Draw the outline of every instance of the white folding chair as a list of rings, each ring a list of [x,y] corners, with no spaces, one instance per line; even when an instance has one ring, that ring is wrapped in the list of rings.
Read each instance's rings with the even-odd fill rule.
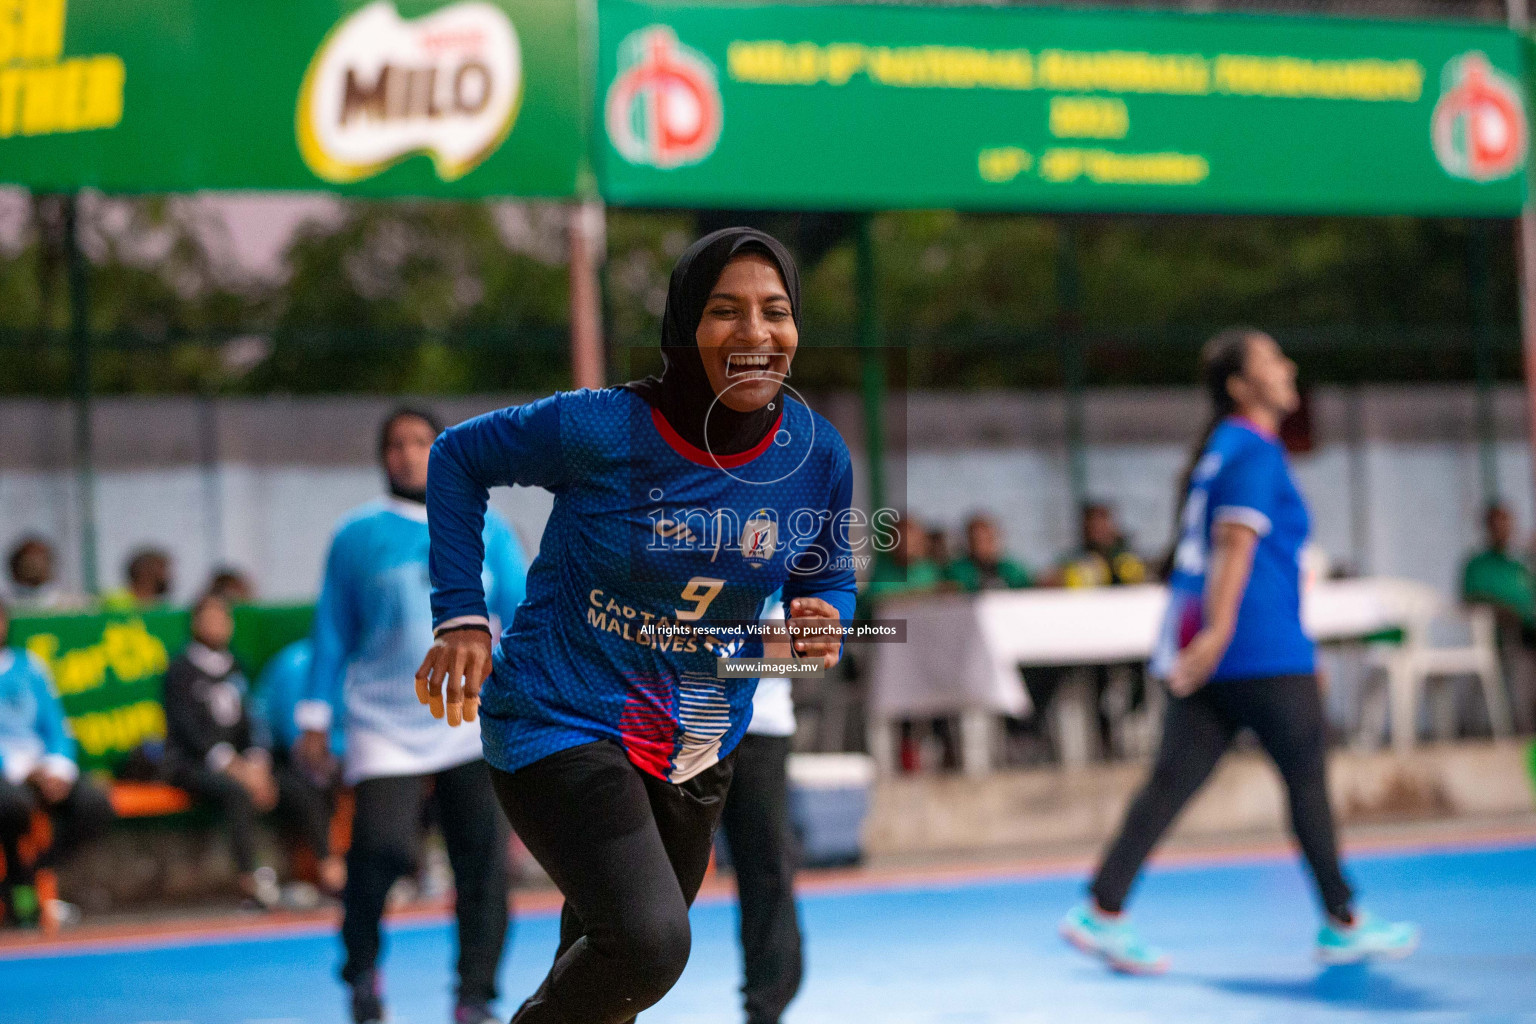
[[[1474,676],[1481,686],[1494,736],[1507,736],[1512,732],[1511,715],[1498,654],[1494,617],[1487,607],[1447,608],[1437,602],[1419,599],[1408,610],[1402,645],[1378,645],[1372,649],[1370,663],[1386,672],[1392,746],[1399,751],[1411,750],[1416,740],[1419,708],[1429,679],[1439,677]],[[1466,639],[1450,644],[1437,642],[1437,627],[1458,627]]]

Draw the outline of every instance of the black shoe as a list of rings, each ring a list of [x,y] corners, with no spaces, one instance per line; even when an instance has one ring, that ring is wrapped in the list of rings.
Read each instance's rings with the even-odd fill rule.
[[[351,984],[351,1013],[354,1024],[381,1024],[386,1019],[381,990],[381,981],[377,973],[371,972]]]

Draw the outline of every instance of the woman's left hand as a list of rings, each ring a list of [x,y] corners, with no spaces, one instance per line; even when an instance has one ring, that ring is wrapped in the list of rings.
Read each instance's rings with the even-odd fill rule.
[[[491,673],[493,641],[488,629],[467,628],[448,631],[439,636],[427,653],[415,676],[416,690],[419,702],[428,706],[433,717],[446,720],[452,728],[477,719],[480,687]]]
[[[1200,630],[1179,654],[1168,680],[1169,690],[1177,697],[1187,697],[1205,684],[1218,665],[1230,641],[1229,637],[1208,628]]]
[[[796,655],[807,658],[820,657],[825,668],[831,668],[839,662],[843,639],[837,632],[821,633],[827,627],[840,625],[841,621],[837,609],[824,600],[813,598],[793,598],[790,604],[791,635],[795,636],[798,631],[810,631],[813,635],[794,639],[793,646]]]

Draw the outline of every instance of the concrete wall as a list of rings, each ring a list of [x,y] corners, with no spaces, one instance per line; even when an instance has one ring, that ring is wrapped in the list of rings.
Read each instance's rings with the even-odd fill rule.
[[[978,780],[957,776],[915,776],[880,779],[865,830],[867,852],[876,857],[995,850],[1096,847],[1111,838],[1148,770],[1144,763],[1127,763],[1070,770],[1048,769],[1002,772]],[[1331,758],[1330,793],[1335,814],[1346,825],[1394,821],[1486,818],[1530,814],[1536,807],[1522,740],[1423,747],[1408,756],[1335,752]],[[1288,829],[1285,793],[1273,766],[1257,751],[1228,756],[1176,823],[1173,835],[1186,839]]]
[[[216,564],[231,563],[250,571],[267,599],[305,599],[313,596],[332,525],[348,509],[382,492],[375,457],[377,424],[396,400],[359,397],[257,399],[109,399],[96,406],[98,556],[103,584],[116,584],[127,553],[144,543],[169,547],[177,561],[177,597],[190,598]],[[1481,492],[1474,397],[1471,387],[1321,389],[1313,395],[1315,452],[1296,458],[1296,472],[1313,510],[1316,539],[1332,559],[1366,571],[1421,579],[1449,592],[1466,553],[1478,543]],[[1055,393],[998,392],[961,394],[917,393],[894,405],[905,414],[906,450],[890,458],[891,499],[937,525],[956,529],[973,510],[998,515],[1011,547],[1024,561],[1043,567],[1073,545],[1076,527],[1069,486],[1064,397]],[[1163,550],[1173,521],[1174,485],[1205,415],[1202,398],[1190,389],[1090,391],[1086,407],[1089,493],[1113,501],[1136,544],[1150,554]],[[41,533],[59,543],[66,578],[79,581],[80,563],[77,479],[71,467],[71,414],[65,402],[0,401],[0,551],[26,533]],[[1522,393],[1503,387],[1496,395],[1497,459],[1501,487],[1526,531],[1532,526],[1532,481]],[[533,549],[552,501],[545,492],[498,490],[492,501]],[[835,395],[814,400],[859,451],[862,436],[857,396]],[[515,400],[517,396],[426,401],[450,423]]]

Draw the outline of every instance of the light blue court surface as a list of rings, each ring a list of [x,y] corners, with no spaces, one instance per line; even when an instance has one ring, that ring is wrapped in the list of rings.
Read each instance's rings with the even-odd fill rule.
[[[1413,918],[1424,926],[1424,947],[1409,961],[1381,966],[1320,969],[1310,958],[1316,920],[1307,881],[1291,859],[1167,868],[1150,873],[1140,890],[1135,910],[1148,937],[1174,955],[1173,972],[1159,979],[1113,977],[1062,944],[1053,933],[1056,919],[1080,895],[1081,878],[1067,877],[999,879],[810,895],[802,903],[808,942],[808,980],[785,1024],[1139,1024],[1143,1022],[1495,1022],[1536,1021],[1536,846],[1439,852],[1401,852],[1353,857],[1350,870],[1369,908],[1384,916]],[[330,935],[301,935],[0,959],[0,1020],[7,1024],[134,1024],[147,1021],[210,1024],[345,1024],[342,991],[333,979],[338,950]],[[678,987],[641,1021],[645,1024],[733,1024],[739,1020],[733,909],[718,902],[696,908],[693,960]],[[433,923],[397,927],[389,942],[386,978],[395,1024],[445,1024],[448,1008],[449,928]],[[535,986],[555,946],[556,919],[548,914],[520,919],[503,979],[506,1009]]]

